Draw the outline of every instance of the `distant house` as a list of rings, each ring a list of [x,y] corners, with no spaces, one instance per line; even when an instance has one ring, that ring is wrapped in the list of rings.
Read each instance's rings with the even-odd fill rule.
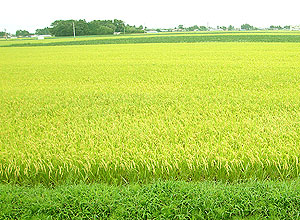
[[[300,25],[295,25],[297,26],[290,26],[290,30],[293,31],[300,31]]]
[[[148,31],[145,32],[147,33],[158,33],[158,31],[152,30]]]
[[[176,29],[172,29],[172,32],[182,32],[186,30],[178,28],[176,28],[178,29],[174,28]]]
[[[31,38],[37,38],[39,40],[43,39],[47,37],[53,37],[50,35],[30,35]]]

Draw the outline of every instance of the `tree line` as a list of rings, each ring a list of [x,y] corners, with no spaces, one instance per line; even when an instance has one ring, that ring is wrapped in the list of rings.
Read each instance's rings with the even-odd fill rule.
[[[290,26],[289,25],[283,26],[277,26],[271,25],[270,27],[266,28],[260,28],[253,26],[249,24],[242,24],[241,26],[237,28],[232,25],[227,26],[229,27],[223,26],[218,26],[217,25],[216,30],[230,31],[239,30],[245,30],[249,31],[254,30],[289,30],[290,28]],[[176,29],[178,30],[189,31],[196,31],[194,30],[200,31],[204,31],[215,30],[215,28],[204,26],[199,26],[195,25],[190,27],[183,27],[183,25],[179,25]]]
[[[109,35],[115,32],[136,33],[144,33],[143,26],[136,27],[125,23],[124,21],[116,19],[112,20],[95,20],[88,22],[83,19],[78,20],[57,20],[52,23],[50,27],[45,28],[36,30],[36,34],[41,35],[50,34],[56,36],[73,36],[73,22],[75,27],[75,32],[77,36],[90,35]]]
[[[88,22],[83,19],[78,20],[57,20],[51,23],[50,27],[46,27],[41,29],[36,29],[35,34],[38,35],[68,36],[73,36],[73,24],[74,22],[76,36],[91,35],[110,35],[116,32],[127,33],[142,33],[148,30],[153,30],[142,26],[137,27],[134,25],[125,24],[125,22],[121,20],[116,19],[112,20],[95,20]],[[270,27],[262,29],[253,26],[249,24],[242,24],[239,28],[235,28],[233,25],[225,26],[217,26],[216,29],[211,27],[205,26],[200,26],[196,25],[189,27],[185,27],[181,25],[172,29],[154,29],[159,32],[162,30],[169,31],[198,31],[221,30],[227,31],[242,30],[290,30],[290,25],[283,26],[279,26],[271,25]],[[34,34],[26,30],[17,30],[15,36],[29,36]],[[1,31],[0,33],[0,37],[4,37],[11,34]]]

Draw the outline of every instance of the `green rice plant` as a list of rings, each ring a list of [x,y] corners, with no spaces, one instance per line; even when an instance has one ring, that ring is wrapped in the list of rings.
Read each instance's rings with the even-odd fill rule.
[[[0,182],[5,183],[13,183],[34,185],[41,183],[47,185],[84,182],[101,182],[118,184],[135,182],[146,183],[159,179],[190,180],[210,180],[233,181],[244,179],[291,179],[299,176],[300,137],[300,64],[299,43],[223,43],[211,42],[207,43],[89,45],[50,47],[2,47],[0,55]]]

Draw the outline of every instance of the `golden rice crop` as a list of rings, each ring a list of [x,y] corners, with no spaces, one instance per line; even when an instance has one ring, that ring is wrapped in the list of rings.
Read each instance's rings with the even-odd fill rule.
[[[253,178],[262,179],[287,179],[299,176],[300,136],[300,43],[199,43],[179,44],[104,45],[45,47],[1,48],[0,59],[0,119],[0,181],[5,182],[54,184],[79,181],[116,183],[125,182],[147,182],[158,178],[167,179],[200,180],[206,179],[233,180]]]

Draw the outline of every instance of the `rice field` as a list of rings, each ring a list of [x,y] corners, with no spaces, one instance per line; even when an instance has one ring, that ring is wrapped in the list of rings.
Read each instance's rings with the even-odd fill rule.
[[[89,183],[97,182],[114,184],[127,183],[148,183],[158,179],[191,181],[208,180],[233,181],[251,179],[263,180],[267,179],[286,180],[298,177],[300,166],[300,43],[274,43],[205,42],[201,43],[126,44],[31,47],[0,47],[0,183],[39,184],[51,185],[82,182]]]
[[[186,43],[209,42],[291,42],[300,43],[300,31],[264,31],[244,32],[238,31],[240,32],[172,32],[153,34],[141,34],[119,35],[83,36],[76,37],[75,41],[73,37],[61,37],[57,38],[53,37],[42,40],[38,40],[35,38],[28,38],[8,40],[0,40],[0,47],[17,47],[40,46],[55,46],[78,45],[88,45],[111,44],[127,44],[150,43]]]

